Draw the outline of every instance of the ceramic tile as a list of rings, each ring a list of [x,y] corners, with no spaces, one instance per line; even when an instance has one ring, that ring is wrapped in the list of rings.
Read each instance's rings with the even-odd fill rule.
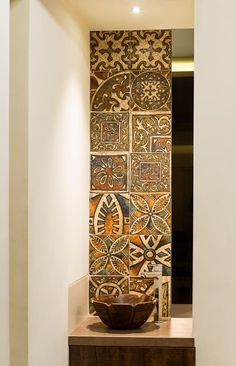
[[[130,108],[130,72],[93,72],[91,74],[90,85],[91,107],[91,111],[104,112],[113,112],[128,111]]]
[[[171,132],[171,114],[133,114],[132,117],[132,151],[135,152],[170,152],[171,140],[170,136]]]
[[[129,234],[129,194],[109,193],[111,194],[100,194],[90,193],[90,206],[89,229],[91,234],[102,235],[114,235]]]
[[[130,88],[131,98],[130,107],[134,111],[146,111],[150,112],[159,111],[171,111],[171,73],[164,71],[160,72],[152,70],[152,71],[137,72],[133,71],[130,76],[131,84],[131,90]]]
[[[90,275],[129,275],[129,235],[116,236],[112,235],[107,236],[101,235],[90,235]]]
[[[169,276],[163,276],[162,281],[162,316],[163,318],[167,318],[170,317],[171,313],[171,277]]]
[[[91,113],[91,128],[90,132],[91,140],[91,151],[129,151],[129,113],[124,112],[122,113]]]
[[[126,154],[118,155],[97,155],[91,154],[91,191],[127,191],[128,187],[127,178],[127,163],[128,157]]]
[[[170,154],[164,153],[131,153],[131,192],[166,192],[170,191]]]
[[[106,70],[124,70],[129,68],[130,59],[129,55],[130,41],[130,33],[126,31],[92,31],[90,34],[90,60],[91,70],[103,71]]]
[[[144,272],[148,271],[148,263],[153,265],[158,264],[162,264],[163,271],[162,274],[166,276],[171,274],[171,236],[155,235],[130,235],[130,276],[140,276]]]
[[[93,304],[92,306],[91,300],[95,297],[105,295],[117,295],[127,293],[129,292],[129,287],[128,278],[124,276],[90,276],[89,290],[90,304],[90,313],[94,312]]]
[[[154,280],[152,279],[136,277],[130,277],[130,293],[133,294],[138,294],[136,295],[145,294],[151,296],[153,296],[153,286]]]
[[[131,31],[131,69],[138,69],[142,70],[149,69],[161,70],[165,69],[170,70],[171,68],[171,30],[150,30],[152,31],[144,30],[145,31],[140,30],[136,31]]]
[[[171,235],[171,210],[170,206],[171,202],[171,197],[169,193],[155,194],[134,194],[134,193],[130,195],[130,234],[142,234],[146,235],[150,234],[154,234]]]

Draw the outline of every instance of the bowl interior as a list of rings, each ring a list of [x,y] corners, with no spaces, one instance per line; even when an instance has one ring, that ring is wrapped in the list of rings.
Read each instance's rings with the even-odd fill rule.
[[[141,303],[151,302],[155,301],[154,297],[153,297],[146,295],[140,295],[142,296],[131,294],[120,294],[122,295],[114,296],[112,295],[100,296],[93,299],[93,302],[99,302],[104,303],[108,305],[115,304],[126,304],[135,305]]]

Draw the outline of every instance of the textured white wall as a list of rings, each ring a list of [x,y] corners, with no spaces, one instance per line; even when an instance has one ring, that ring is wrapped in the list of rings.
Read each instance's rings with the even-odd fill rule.
[[[236,28],[235,24],[236,2],[232,0],[226,2],[211,0],[200,1],[196,0],[195,45],[195,86],[194,175],[194,317],[194,335],[196,339],[198,366],[236,366],[236,317],[235,313],[236,305],[236,263],[236,241],[235,237],[236,219],[236,172],[235,168],[236,146],[236,121],[235,112],[236,90],[235,82],[236,78],[235,60],[236,56]]]
[[[9,156],[8,152],[9,148],[9,3],[6,1],[1,4],[0,19],[0,102],[0,183],[0,249],[0,325],[0,365],[9,366],[9,300],[9,279],[8,274],[9,248],[8,225],[8,204],[9,182],[8,178],[9,164]]]
[[[88,207],[89,163],[89,32],[79,19],[74,18],[75,14],[65,5],[57,0],[47,1],[32,0],[30,6],[29,111],[29,366],[67,366],[67,334],[68,324],[67,311],[68,285],[88,273]]]

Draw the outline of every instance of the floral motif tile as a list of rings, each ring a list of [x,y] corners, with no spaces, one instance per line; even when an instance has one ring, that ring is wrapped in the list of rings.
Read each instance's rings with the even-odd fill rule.
[[[93,72],[91,74],[90,85],[91,107],[91,111],[104,112],[113,112],[128,111],[130,108],[130,72]]]
[[[129,68],[130,59],[129,55],[130,41],[130,32],[124,31],[92,31],[90,34],[90,51],[91,49],[90,60],[91,70],[101,71],[108,70],[124,70]]]
[[[134,114],[132,116],[132,152],[168,152],[170,151],[171,137],[170,139],[171,129],[171,114]]]
[[[90,275],[129,275],[129,235],[116,236],[112,235],[107,236],[101,235],[90,235]]]
[[[130,293],[133,294],[138,294],[136,295],[145,294],[151,296],[153,296],[153,286],[154,280],[150,278],[131,277],[130,278]]]
[[[170,155],[166,153],[131,153],[131,192],[166,192],[170,191]]]
[[[122,113],[91,113],[91,130],[90,134],[91,138],[91,151],[129,151],[129,113],[124,112]]]
[[[162,272],[164,276],[171,275],[171,236],[155,235],[131,235],[130,238],[130,272],[129,272],[131,276],[139,276],[143,273],[148,271],[148,265],[151,264],[153,265],[158,264],[162,264]]]
[[[89,230],[91,234],[101,235],[116,235],[129,234],[129,194],[125,193],[124,194],[114,193],[104,194],[90,193],[90,209],[89,226]]]
[[[149,31],[147,30],[143,31],[140,30],[136,31],[131,31],[131,69],[138,69],[142,70],[149,69],[161,70],[166,69],[171,69],[171,30],[153,30]]]
[[[130,77],[131,83],[131,87],[130,91],[131,95],[131,100],[130,105],[133,111],[146,111],[150,112],[159,111],[164,111],[171,112],[171,73],[168,71],[164,71],[160,72],[152,70],[152,71],[137,72],[133,71]]]
[[[95,155],[91,154],[91,191],[127,191],[128,187],[127,178],[127,163],[128,157],[126,154],[118,155]]]
[[[142,234],[146,235],[150,234],[154,234],[171,235],[171,197],[169,193],[155,194],[134,194],[134,193],[130,195],[130,234]]]
[[[89,290],[90,304],[90,313],[94,312],[93,304],[92,306],[91,300],[96,297],[104,295],[117,295],[127,293],[129,292],[129,285],[128,278],[124,276],[90,276]]]
[[[162,279],[162,316],[163,318],[167,318],[170,317],[171,313],[170,314],[171,306],[171,277],[169,276],[163,276]]]

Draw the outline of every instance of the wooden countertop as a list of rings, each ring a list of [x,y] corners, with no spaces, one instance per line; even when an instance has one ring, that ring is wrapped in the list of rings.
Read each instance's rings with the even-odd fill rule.
[[[160,322],[159,323],[147,322],[140,328],[136,330],[126,331],[111,330],[103,324],[97,316],[87,317],[85,321],[81,323],[79,327],[69,335],[69,345],[79,345],[102,346],[119,346],[168,347],[194,347],[194,340],[192,336],[192,318],[172,318],[166,321]]]

